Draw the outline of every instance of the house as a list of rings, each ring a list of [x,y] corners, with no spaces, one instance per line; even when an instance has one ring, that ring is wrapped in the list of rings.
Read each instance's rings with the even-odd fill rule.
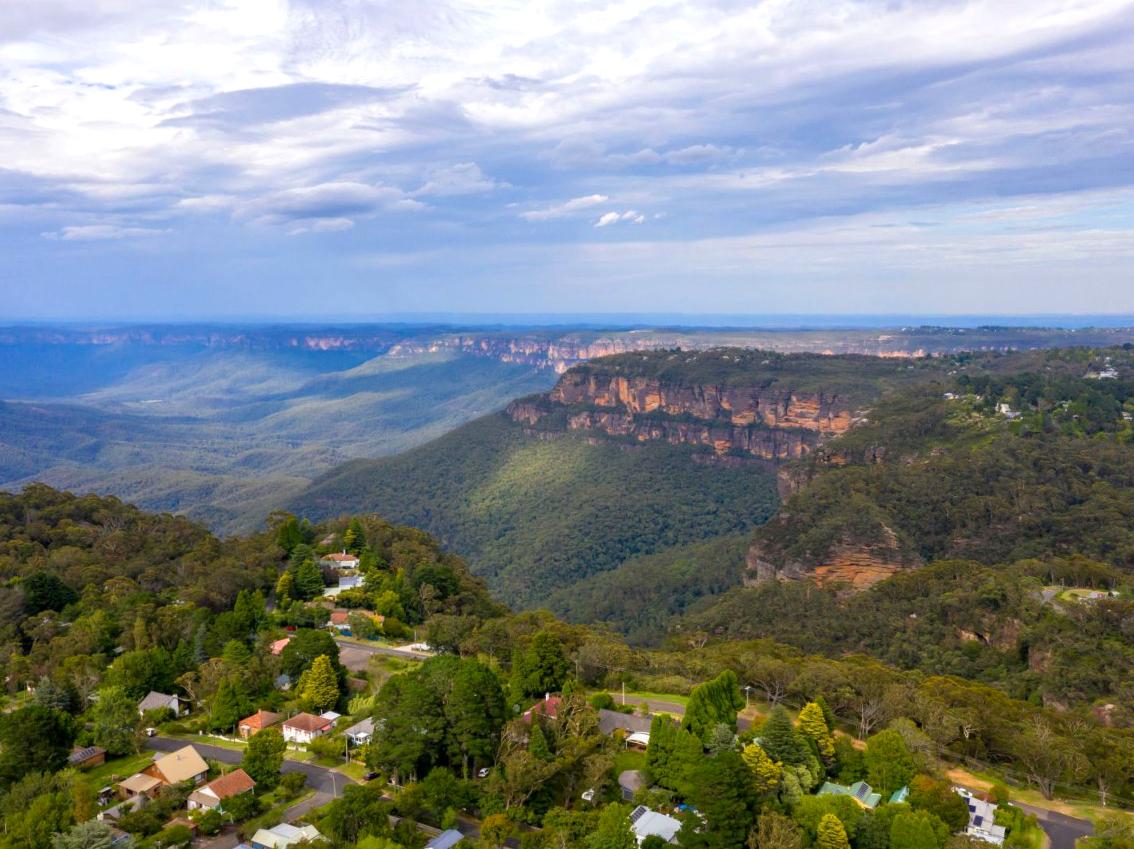
[[[965,799],[969,810],[969,822],[964,834],[998,846],[1003,845],[1006,835],[1006,827],[995,823],[995,815],[998,806],[964,788],[954,786],[954,791]]]
[[[373,738],[374,728],[374,722],[372,718],[366,718],[345,730],[344,734],[350,746],[361,746],[369,744]]]
[[[156,777],[142,773],[137,773],[119,782],[117,786],[119,797],[125,800],[140,800],[144,798],[153,798],[157,796],[163,785],[162,781]]]
[[[151,691],[139,702],[138,707],[139,715],[143,716],[147,711],[167,709],[171,710],[175,716],[180,716],[182,712],[182,706],[179,698],[175,695],[171,695],[160,693],[155,691]]]
[[[238,768],[206,784],[191,794],[188,798],[187,806],[191,810],[198,809],[211,810],[222,809],[224,801],[233,797],[252,792],[257,784],[243,769]]]
[[[533,716],[540,715],[553,719],[557,718],[558,710],[562,702],[561,697],[557,695],[545,694],[544,700],[538,702],[525,712],[522,716],[523,721],[529,724],[532,722]]]
[[[104,764],[106,760],[106,750],[97,746],[90,746],[83,748],[77,748],[73,749],[68,758],[68,766],[75,767],[81,769],[86,769]]]
[[[336,630],[345,635],[351,636],[351,628],[349,622],[350,611],[343,609],[336,609],[331,612],[328,623],[328,627],[333,630]]]
[[[160,780],[163,785],[175,785],[187,780],[200,785],[207,776],[208,764],[191,744],[176,751],[158,758],[142,773]]]
[[[267,711],[261,710],[239,722],[238,731],[241,738],[247,739],[259,732],[280,722],[283,715]]]
[[[632,748],[636,748],[644,751],[648,748],[650,737],[648,732],[637,731],[632,733],[627,737],[625,742],[627,747]]]
[[[654,836],[659,837],[668,843],[673,843],[682,825],[680,821],[667,815],[651,810],[645,806],[640,805],[631,812],[630,817],[631,829],[639,846],[647,837]]]
[[[123,816],[141,807],[147,797],[140,795],[132,796],[121,802],[98,813],[97,818],[99,822],[116,822]]]
[[[334,711],[328,710],[319,715],[320,717],[330,723],[331,728],[335,727],[338,720],[342,718],[342,715]]]
[[[282,726],[282,733],[286,741],[295,743],[306,744],[330,731],[334,723],[322,717],[303,712],[296,715],[285,721]]]
[[[322,556],[319,561],[320,566],[345,570],[353,570],[358,568],[360,563],[358,556],[344,552],[338,553],[333,553]]]
[[[358,575],[343,575],[338,578],[338,582],[336,586],[326,588],[323,592],[323,596],[332,598],[347,590],[362,589],[364,585],[364,580],[362,576]]]
[[[442,832],[427,843],[425,849],[450,849],[463,839],[463,835],[458,831],[454,829],[449,829]]]
[[[649,732],[651,725],[652,717],[635,714],[627,714],[607,709],[599,709],[598,714],[600,731],[607,735],[613,734],[615,730],[621,729],[630,734],[637,732]]]
[[[323,837],[315,827],[310,825],[298,826],[283,823],[270,829],[259,829],[253,836],[251,840],[252,849],[287,849],[297,843],[318,841]]]
[[[873,791],[870,785],[863,781],[859,781],[849,786],[842,785],[831,782],[824,782],[817,795],[846,795],[851,797],[863,807],[871,811],[881,802],[881,795]]]
[[[632,801],[639,791],[648,785],[642,772],[638,770],[625,770],[619,774],[618,779],[622,797],[624,801]]]
[[[893,793],[890,797],[888,801],[889,804],[898,804],[907,802],[909,794],[909,790],[908,786],[903,786]]]
[[[279,656],[290,642],[292,638],[287,637],[271,642],[270,653],[275,656]]]

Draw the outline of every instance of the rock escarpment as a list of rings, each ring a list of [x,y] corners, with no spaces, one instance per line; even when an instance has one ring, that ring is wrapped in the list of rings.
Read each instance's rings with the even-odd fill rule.
[[[654,377],[611,375],[594,370],[568,371],[547,396],[517,400],[508,409],[510,417],[530,428],[560,429],[637,442],[659,441],[708,449],[719,455],[750,456],[773,461],[791,460],[806,455],[825,440],[848,430],[855,419],[849,401],[836,391],[799,391],[777,384],[724,385],[666,381]]]

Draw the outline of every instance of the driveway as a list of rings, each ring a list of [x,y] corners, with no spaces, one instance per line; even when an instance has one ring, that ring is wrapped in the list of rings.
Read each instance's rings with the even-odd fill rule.
[[[1050,839],[1051,849],[1075,849],[1076,841],[1081,837],[1090,836],[1093,832],[1093,824],[1089,821],[1073,817],[1053,811],[1036,807],[1018,802],[1011,803],[1030,814],[1035,815],[1041,826]]]

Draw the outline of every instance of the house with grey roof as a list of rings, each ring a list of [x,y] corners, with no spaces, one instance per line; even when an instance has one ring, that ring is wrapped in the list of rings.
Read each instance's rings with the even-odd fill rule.
[[[182,703],[178,696],[151,691],[138,703],[139,714],[143,716],[148,711],[167,709],[171,710],[175,716],[181,716],[183,711]]]

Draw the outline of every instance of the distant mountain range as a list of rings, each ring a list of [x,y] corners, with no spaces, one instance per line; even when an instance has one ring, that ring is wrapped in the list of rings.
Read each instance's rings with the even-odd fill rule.
[[[386,456],[418,446],[482,415],[553,387],[557,375],[594,358],[729,346],[748,350],[875,355],[898,361],[920,353],[1041,348],[1070,344],[1104,345],[1134,342],[1134,330],[1118,328],[815,328],[532,327],[383,324],[287,325],[153,325],[110,326],[29,325],[0,328],[0,484],[13,489],[33,479],[68,488],[117,494],[148,509],[184,512],[223,532],[255,528],[271,510],[300,496],[310,482],[348,461]],[[788,427],[764,429],[758,421],[684,420],[678,404],[667,411],[633,414],[633,423],[616,409],[575,410],[573,428],[609,442],[630,438],[630,428],[663,429],[671,445],[733,444],[747,458],[797,456],[819,431]],[[852,406],[844,397],[819,401],[838,413],[819,429],[845,427]],[[523,406],[512,405],[512,420],[536,432],[552,421],[523,420]],[[782,413],[788,418],[813,415],[801,407]],[[898,376],[904,372],[895,366],[878,366]]]

